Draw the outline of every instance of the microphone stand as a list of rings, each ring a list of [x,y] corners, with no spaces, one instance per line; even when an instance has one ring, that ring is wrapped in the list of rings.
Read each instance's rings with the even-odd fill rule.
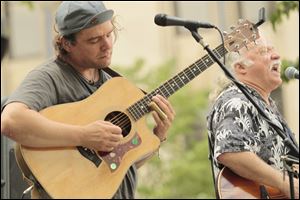
[[[288,131],[287,135],[283,133],[283,130],[271,121],[267,115],[261,107],[256,103],[247,90],[241,83],[236,80],[226,68],[224,65],[218,58],[215,54],[209,47],[209,45],[204,42],[202,37],[199,34],[196,28],[188,28],[191,32],[192,35],[197,42],[198,43],[207,51],[209,55],[221,68],[224,72],[227,77],[232,80],[234,84],[238,87],[247,98],[256,108],[261,115],[278,134],[283,140],[284,144],[290,149],[290,153],[291,155],[282,156],[282,159],[285,164],[284,164],[287,171],[288,171],[290,184],[290,194],[292,199],[294,199],[294,188],[293,179],[294,173],[291,167],[293,163],[299,164],[299,147],[297,146],[295,141],[292,142],[293,138],[290,130],[286,130]]]

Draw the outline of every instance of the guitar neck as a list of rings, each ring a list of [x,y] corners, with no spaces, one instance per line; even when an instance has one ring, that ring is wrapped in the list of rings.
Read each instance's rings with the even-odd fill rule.
[[[201,58],[192,64],[170,79],[168,80],[138,101],[132,105],[127,109],[128,111],[136,121],[146,114],[150,112],[148,105],[150,104],[152,97],[158,94],[167,98],[173,94],[192,80],[199,75],[208,68],[215,62],[209,55],[206,55]],[[213,51],[219,59],[223,57],[228,51],[224,47],[222,44],[213,50]]]

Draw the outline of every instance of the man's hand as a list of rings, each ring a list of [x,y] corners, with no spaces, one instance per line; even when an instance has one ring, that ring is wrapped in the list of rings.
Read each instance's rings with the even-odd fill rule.
[[[156,112],[152,112],[152,114],[156,123],[156,125],[153,131],[154,131],[154,134],[158,136],[161,142],[167,139],[167,131],[171,125],[173,120],[174,120],[175,114],[175,112],[169,101],[160,95],[157,95],[152,98],[152,99],[159,107],[163,113],[168,117],[164,120],[159,117],[159,116]]]
[[[118,146],[123,137],[121,128],[109,122],[105,121],[97,121],[84,126],[83,129],[81,138],[81,142],[82,146],[99,151],[107,151],[105,152],[111,151],[117,146]]]

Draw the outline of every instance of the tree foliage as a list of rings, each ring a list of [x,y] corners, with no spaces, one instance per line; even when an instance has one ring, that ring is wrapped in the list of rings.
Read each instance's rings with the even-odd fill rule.
[[[290,12],[295,10],[299,11],[299,2],[297,1],[282,1],[276,4],[276,6],[275,11],[271,13],[270,18],[270,20],[272,24],[273,30],[276,31],[276,27],[281,23],[282,23],[283,18],[285,15],[288,19],[289,18]]]
[[[299,13],[299,2],[297,1],[283,1],[276,3],[276,7],[274,12],[272,12],[270,16],[270,20],[272,24],[273,29],[276,33],[277,29],[277,26],[283,22],[284,17],[289,18],[290,14],[290,12],[294,11],[298,11]],[[286,77],[284,73],[286,68],[290,66],[294,66],[295,68],[299,69],[299,59],[295,60],[297,61],[292,61],[284,59],[282,61],[281,77],[284,82],[288,82],[289,81]]]

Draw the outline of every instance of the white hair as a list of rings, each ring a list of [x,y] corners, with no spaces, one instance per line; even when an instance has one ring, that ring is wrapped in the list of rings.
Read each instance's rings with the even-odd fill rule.
[[[235,65],[238,64],[240,64],[246,67],[251,67],[254,63],[253,61],[245,57],[245,55],[237,52],[230,52],[225,56],[226,66],[226,67],[231,74],[235,77],[236,77],[235,69]],[[212,102],[213,101],[220,95],[220,93],[232,82],[223,74],[216,80],[217,84],[216,88],[210,93],[209,98]]]
[[[225,58],[226,59],[227,67],[234,75],[235,73],[235,72],[234,68],[236,64],[240,64],[246,67],[251,67],[254,63],[253,61],[245,57],[243,53],[242,55],[236,52],[231,52],[227,54]]]

